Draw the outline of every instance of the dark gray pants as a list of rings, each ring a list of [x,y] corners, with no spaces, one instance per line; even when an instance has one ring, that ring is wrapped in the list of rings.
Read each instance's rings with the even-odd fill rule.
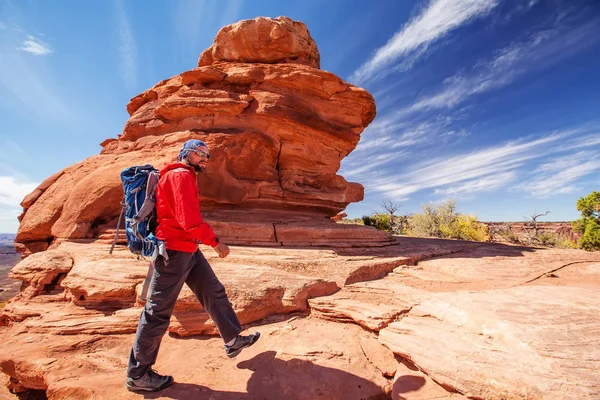
[[[192,254],[178,251],[167,250],[169,258],[166,262],[162,256],[158,256],[150,285],[150,295],[140,316],[135,340],[129,357],[128,376],[135,378],[143,376],[156,361],[162,338],[166,332],[179,294],[185,282],[195,294],[199,301],[215,323],[223,340],[227,342],[235,338],[242,330],[240,323],[229,301],[224,287],[218,279],[203,254],[198,250]]]

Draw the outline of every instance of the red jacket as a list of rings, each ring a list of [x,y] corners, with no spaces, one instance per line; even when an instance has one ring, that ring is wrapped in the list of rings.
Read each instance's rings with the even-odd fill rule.
[[[203,219],[200,212],[198,190],[196,180],[196,175],[192,167],[178,163],[166,166],[160,173],[160,178],[156,191],[157,227],[155,236],[164,242],[167,249],[192,253],[197,249],[200,242],[214,247],[219,242],[212,229]]]

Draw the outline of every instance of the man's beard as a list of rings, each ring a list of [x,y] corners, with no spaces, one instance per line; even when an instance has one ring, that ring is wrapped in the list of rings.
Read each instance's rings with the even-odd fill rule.
[[[203,172],[205,171],[205,167],[197,164],[192,164],[192,166],[196,173],[197,172]]]

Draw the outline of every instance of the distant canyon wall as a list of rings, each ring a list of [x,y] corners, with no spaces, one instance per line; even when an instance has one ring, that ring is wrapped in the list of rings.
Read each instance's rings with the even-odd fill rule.
[[[571,221],[561,221],[557,222],[538,222],[537,224],[539,233],[549,232],[571,240],[576,242],[580,239],[580,234],[574,231],[572,227]],[[530,222],[482,222],[487,225],[490,232],[498,232],[509,227],[513,233],[520,237],[527,237],[529,233],[533,234],[534,228]],[[497,241],[502,241],[500,235],[495,235],[494,240]]]

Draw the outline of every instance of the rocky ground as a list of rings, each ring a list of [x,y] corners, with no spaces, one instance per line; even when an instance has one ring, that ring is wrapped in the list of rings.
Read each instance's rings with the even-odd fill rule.
[[[175,375],[176,385],[144,398],[205,399],[589,399],[600,398],[600,348],[597,333],[600,329],[600,254],[573,250],[537,249],[495,244],[398,237],[394,246],[370,249],[284,248],[233,247],[231,256],[222,261],[206,251],[245,327],[263,333],[259,342],[232,361],[226,357],[211,320],[196,303],[191,292],[183,291],[155,367],[161,372]],[[126,362],[140,309],[138,294],[146,267],[121,248],[111,257],[105,244],[64,242],[56,249],[32,255],[18,265],[10,275],[31,285],[7,305],[2,315],[0,369],[12,377],[12,391],[38,389],[50,399],[81,398],[141,399],[124,388]]]

